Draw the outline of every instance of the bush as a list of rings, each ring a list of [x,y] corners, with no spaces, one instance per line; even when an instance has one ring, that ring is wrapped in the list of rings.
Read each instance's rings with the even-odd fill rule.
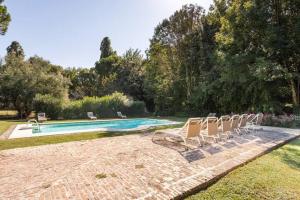
[[[63,99],[53,97],[53,96],[48,94],[46,95],[37,94],[34,99],[34,102],[33,100],[35,110],[37,113],[42,112],[46,113],[47,117],[49,117],[52,119],[57,119],[61,114],[63,110]]]
[[[296,115],[300,115],[300,106],[294,106],[293,111],[294,114]]]
[[[128,97],[121,93],[116,92],[111,95],[100,97],[86,97],[81,100],[72,101],[66,105],[63,111],[62,116],[63,118],[74,119],[78,119],[87,118],[87,112],[93,112],[97,117],[108,118],[112,118],[117,116],[116,112],[120,111],[124,114],[130,117],[139,116],[144,116],[146,113],[145,107],[145,103],[140,101],[134,101],[129,99]]]
[[[268,115],[264,117],[263,125],[268,126],[281,127],[290,128],[294,127],[295,123],[293,117],[285,115],[281,115],[277,116]]]

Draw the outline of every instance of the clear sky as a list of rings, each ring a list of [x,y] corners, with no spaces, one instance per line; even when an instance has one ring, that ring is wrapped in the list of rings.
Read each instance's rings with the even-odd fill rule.
[[[190,3],[196,3],[207,10],[212,2],[212,0],[5,0],[4,3],[7,6],[12,18],[8,31],[5,36],[0,36],[0,56],[3,57],[6,53],[6,48],[11,42],[15,40],[20,42],[24,49],[26,57],[37,55],[51,61],[52,63],[61,65],[65,67],[93,67],[95,62],[99,59],[99,46],[103,37],[107,36],[111,38],[112,42],[112,47],[121,55],[129,48],[139,49],[143,52],[148,48],[150,39],[154,33],[154,29],[163,19],[168,17],[185,4]]]

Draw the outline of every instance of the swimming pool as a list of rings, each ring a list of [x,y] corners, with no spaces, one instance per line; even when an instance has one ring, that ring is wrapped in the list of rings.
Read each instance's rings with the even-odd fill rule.
[[[178,122],[162,119],[138,118],[134,119],[110,120],[104,120],[88,121],[80,122],[58,123],[46,123],[40,125],[40,131],[34,133],[30,127],[29,129],[27,124],[18,125],[11,134],[9,138],[16,138],[31,137],[51,135],[65,134],[74,133],[88,132],[101,131],[106,131],[110,132],[115,131],[129,131],[142,130],[151,127],[167,125],[178,124]]]

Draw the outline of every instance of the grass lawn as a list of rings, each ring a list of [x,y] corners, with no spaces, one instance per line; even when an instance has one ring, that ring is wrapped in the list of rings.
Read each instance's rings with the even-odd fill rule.
[[[10,126],[18,124],[26,123],[25,121],[15,120],[0,120],[0,135],[2,135]]]
[[[0,110],[0,118],[9,117],[9,118],[16,117],[18,113],[18,112],[14,110]]]
[[[0,150],[10,149],[17,148],[42,145],[60,143],[75,141],[78,141],[96,139],[106,137],[111,137],[132,134],[137,134],[142,132],[135,131],[133,132],[99,132],[81,133],[73,134],[59,135],[47,136],[27,138],[12,139],[6,140],[0,140]],[[2,121],[4,120],[0,121],[0,136],[5,131],[12,125],[24,123],[27,123],[23,121],[11,120]],[[150,130],[153,131],[157,129],[159,129],[174,127],[179,127],[183,125],[181,124],[177,125],[165,126],[157,127]],[[80,121],[78,120],[63,120],[58,121],[48,121],[51,122],[65,122]],[[180,118],[168,118],[168,119],[176,121],[183,121],[186,119]]]
[[[300,199],[300,139],[296,139],[290,143],[268,154],[263,156],[252,162],[232,172],[207,189],[186,199],[190,200],[206,200],[225,199],[244,200],[257,199],[284,200],[289,199],[293,200]]]

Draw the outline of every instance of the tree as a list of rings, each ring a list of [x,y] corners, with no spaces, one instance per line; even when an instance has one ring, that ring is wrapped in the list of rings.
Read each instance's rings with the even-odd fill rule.
[[[64,70],[64,76],[68,78],[70,80],[69,93],[69,98],[74,99],[81,99],[85,97],[86,96],[92,97],[93,96],[99,96],[101,93],[101,88],[99,75],[96,72],[94,68],[88,69],[83,69],[85,68],[80,69],[70,68],[72,69],[68,69]]]
[[[117,73],[118,75],[117,80],[118,78],[119,87],[122,92],[133,97],[134,99],[141,100],[145,100],[144,97],[144,84],[143,86],[144,80],[144,61],[143,57],[138,49],[134,50],[130,49],[126,51],[126,52],[122,57],[120,62],[120,66]]]
[[[24,51],[22,47],[19,42],[15,41],[13,41],[10,46],[7,47],[7,55],[13,55],[18,58],[23,59],[24,59],[25,55],[24,56]]]
[[[100,59],[109,57],[110,56],[113,54],[114,54],[114,52],[111,46],[111,42],[109,38],[110,37],[104,37],[101,43],[100,48],[101,54]]]
[[[11,20],[10,14],[8,12],[6,6],[3,5],[4,0],[0,0],[0,35],[4,35],[7,32],[8,26]]]
[[[287,97],[284,86],[289,85],[290,89],[290,96],[294,105],[299,105],[299,92],[296,87],[300,70],[300,45],[299,47],[300,40],[299,36],[300,32],[300,20],[299,16],[300,8],[300,2],[291,0],[283,1],[278,1],[268,0],[264,1],[254,0],[246,0],[242,1],[236,0],[222,0],[228,7],[225,12],[220,12],[220,31],[216,34],[216,38],[219,48],[219,54],[224,67],[223,72],[223,77],[227,80],[226,83],[232,82],[229,86],[235,85],[232,90],[240,91],[231,97],[238,96],[245,91],[247,92],[245,96],[251,97],[247,100],[238,99],[242,108],[257,107],[277,107],[284,103]]]
[[[109,38],[105,37],[102,41],[101,44],[101,48],[100,46],[101,53],[100,60],[95,63],[95,69],[97,73],[99,76],[99,80],[100,84],[99,87],[102,88],[97,90],[100,91],[102,93],[97,95],[107,95],[119,90],[117,82],[117,73],[120,62],[120,58],[117,54],[111,47],[111,43]]]
[[[31,61],[25,61],[21,59],[14,54],[8,54],[6,57],[6,61],[5,65],[1,68],[0,75],[0,92],[2,101],[13,104],[15,108],[19,113],[19,115],[25,117],[29,115],[33,108],[33,100],[36,95],[39,94],[43,95],[48,94],[55,98],[65,99],[67,98],[68,80],[64,78],[60,72],[54,72],[48,69],[54,69],[49,62],[37,57],[29,59]]]
[[[213,65],[211,62],[214,44],[210,26],[207,21],[202,8],[196,5],[184,5],[181,10],[177,11],[168,19],[163,20],[161,24],[156,27],[154,35],[151,41],[150,48],[148,52],[148,63],[146,69],[146,81],[145,85],[148,94],[154,94],[154,100],[157,111],[163,111],[170,114],[177,112],[195,112],[199,114],[200,110],[196,112],[193,108],[192,102],[196,102],[192,95],[194,91],[205,83],[205,78],[209,79]],[[182,110],[177,108],[183,108]]]

